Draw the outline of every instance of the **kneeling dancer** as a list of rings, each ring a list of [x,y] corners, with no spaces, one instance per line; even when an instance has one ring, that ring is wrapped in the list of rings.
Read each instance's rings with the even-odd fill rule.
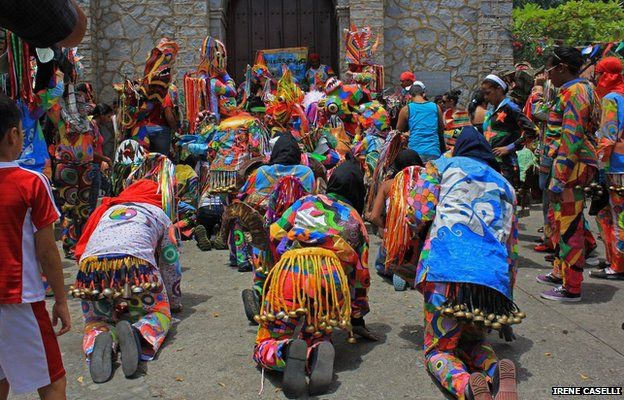
[[[485,138],[474,127],[466,127],[458,138],[451,158],[441,158],[427,164],[408,196],[409,209],[407,222],[416,234],[430,226],[418,264],[416,281],[417,287],[424,295],[425,336],[424,347],[427,369],[448,391],[459,399],[491,400],[490,382],[498,400],[517,400],[514,364],[508,360],[498,361],[491,345],[484,339],[488,330],[496,329],[510,341],[514,335],[509,325],[520,322],[524,316],[513,302],[512,293],[516,270],[517,248],[517,230],[514,212],[516,201],[513,187],[498,171],[498,165]]]
[[[107,381],[112,376],[112,353],[114,348],[119,348],[124,375],[129,378],[136,372],[139,360],[152,360],[162,344],[171,326],[171,311],[181,309],[180,298],[180,286],[181,272],[178,262],[179,256],[176,237],[170,217],[162,210],[163,195],[157,184],[151,180],[141,179],[130,185],[116,198],[105,198],[101,206],[96,209],[90,218],[75,251],[80,264],[75,286],[71,288],[71,294],[82,299],[82,309],[85,322],[83,349],[87,357],[93,382],[100,383]]]
[[[289,398],[301,397],[308,388],[311,395],[327,392],[333,376],[334,349],[331,343],[332,332],[337,328],[350,331],[349,342],[355,342],[354,333],[372,340],[378,339],[366,329],[363,318],[369,309],[367,296],[370,280],[367,264],[368,254],[368,238],[364,224],[360,216],[364,203],[363,173],[355,161],[350,159],[336,168],[328,184],[327,195],[308,195],[295,202],[270,229],[271,240],[276,250],[277,262],[269,271],[263,288],[261,312],[255,320],[260,323],[253,358],[261,367],[283,372],[283,392]],[[310,374],[309,388],[306,381],[306,371]]]

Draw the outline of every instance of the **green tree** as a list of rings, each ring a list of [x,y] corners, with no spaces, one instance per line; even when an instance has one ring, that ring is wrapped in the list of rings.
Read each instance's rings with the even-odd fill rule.
[[[624,36],[624,10],[618,2],[614,0],[602,2],[595,2],[587,0],[572,0],[552,8],[543,8],[536,4],[530,3],[513,10],[514,56],[516,60],[527,60],[536,65],[543,64],[543,49],[556,44],[562,44],[578,46],[589,44],[622,40]]]

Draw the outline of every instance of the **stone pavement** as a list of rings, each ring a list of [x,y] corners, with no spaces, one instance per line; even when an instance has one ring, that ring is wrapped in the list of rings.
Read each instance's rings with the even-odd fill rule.
[[[192,242],[185,242],[182,259],[184,268],[183,285],[185,311],[177,316],[181,320],[175,325],[157,359],[142,366],[142,373],[136,379],[126,380],[119,368],[110,382],[98,385],[92,383],[81,353],[81,315],[78,301],[70,301],[75,329],[59,339],[67,371],[69,399],[222,399],[284,399],[278,388],[280,376],[266,373],[262,395],[258,395],[261,387],[261,373],[250,359],[256,329],[246,322],[240,297],[241,290],[250,286],[251,274],[237,272],[226,265],[227,251],[200,252]],[[624,386],[624,332],[621,328],[624,317],[624,282],[598,281],[585,276],[583,303],[568,305],[541,300],[539,293],[548,288],[535,282],[535,275],[549,271],[542,256],[531,251],[540,221],[540,211],[534,208],[531,217],[521,220],[520,266],[515,301],[529,317],[515,329],[517,340],[509,344],[491,334],[491,339],[499,356],[512,359],[518,365],[520,398],[537,400],[551,399],[551,386]],[[329,393],[318,398],[339,399],[444,399],[445,395],[425,372],[421,349],[423,340],[422,297],[417,291],[395,292],[390,284],[371,273],[373,280],[370,294],[371,312],[366,318],[368,326],[382,338],[377,344],[360,340],[354,345],[347,344],[343,332],[335,334],[336,357],[334,382]],[[76,269],[67,262],[66,283],[71,284]],[[371,260],[375,259],[379,240],[372,235]],[[10,397],[16,399],[36,399],[31,395]],[[582,399],[600,398],[587,396]]]

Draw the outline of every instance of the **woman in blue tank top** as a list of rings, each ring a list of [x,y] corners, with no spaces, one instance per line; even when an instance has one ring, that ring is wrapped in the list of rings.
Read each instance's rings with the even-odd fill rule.
[[[443,123],[442,112],[438,105],[432,102],[428,101],[424,98],[424,89],[418,85],[413,85],[410,90],[413,100],[409,103],[400,111],[397,124],[397,129],[401,132],[408,132],[408,147],[418,153],[423,161],[426,161],[438,158],[445,151],[445,147],[443,135]]]

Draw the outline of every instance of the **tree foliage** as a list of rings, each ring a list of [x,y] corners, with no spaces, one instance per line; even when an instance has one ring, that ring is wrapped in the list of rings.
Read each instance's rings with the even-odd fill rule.
[[[542,56],[545,49],[555,44],[563,44],[577,46],[582,46],[590,44],[618,41],[624,39],[624,10],[621,4],[614,0],[599,2],[594,2],[587,0],[572,0],[551,8],[543,8],[538,4],[530,3],[513,10],[514,56],[516,60],[527,60],[538,66],[543,62]]]

